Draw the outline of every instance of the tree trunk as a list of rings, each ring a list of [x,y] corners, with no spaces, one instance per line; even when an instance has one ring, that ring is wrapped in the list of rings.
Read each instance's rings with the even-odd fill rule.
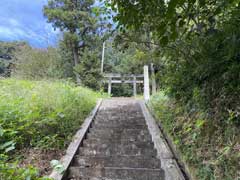
[[[78,64],[79,63],[78,50],[75,46],[73,49],[74,63],[75,68]],[[79,86],[81,83],[80,75],[76,72],[75,71],[76,77],[76,81]]]

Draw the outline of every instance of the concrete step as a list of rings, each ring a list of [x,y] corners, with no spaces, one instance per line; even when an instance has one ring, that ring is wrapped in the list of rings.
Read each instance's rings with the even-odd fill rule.
[[[139,128],[134,127],[132,128],[130,127],[123,129],[119,126],[120,127],[115,126],[113,127],[109,127],[111,128],[101,125],[97,125],[97,128],[94,127],[96,126],[91,126],[90,130],[92,129],[103,130],[107,131],[105,130],[116,131],[131,130],[145,130],[149,132],[147,127],[142,126]]]
[[[68,179],[75,180],[164,180],[164,173],[161,169],[133,168],[115,168],[111,167],[99,168],[88,168],[74,167],[70,167],[69,172]]]
[[[97,148],[82,147],[80,148],[78,154],[82,156],[119,156],[123,155],[136,156],[156,157],[157,153],[155,149],[147,148],[140,148],[128,146],[128,147],[119,148],[119,146],[114,147],[114,146],[109,145],[108,147],[95,147]]]
[[[105,124],[93,123],[93,126],[91,126],[97,129],[98,128],[105,128],[110,129],[114,128],[123,129],[146,129],[147,127],[147,125],[146,124],[142,125],[133,125],[129,126],[127,123],[121,124],[107,124],[107,123]]]
[[[138,103],[125,103],[125,100],[117,103],[111,100],[107,103],[103,102],[84,141],[79,149],[66,173],[68,176],[65,180],[164,180],[164,173],[161,169],[161,163],[159,159],[157,159],[157,152],[152,141],[152,138],[149,131],[140,106]]]
[[[121,113],[123,112],[119,113],[115,112],[114,113],[102,114],[97,114],[96,117],[98,119],[104,119],[106,118],[111,120],[118,119],[136,119],[141,118],[139,119],[144,119],[144,118],[143,114],[139,114],[135,112],[129,113]]]
[[[101,115],[97,115],[95,119],[97,119],[101,121],[102,120],[112,120],[110,121],[119,120],[123,120],[121,121],[130,120],[128,121],[134,120],[145,121],[144,116],[142,115],[137,115],[133,114],[135,115],[118,114],[114,113],[115,114]]]
[[[140,121],[133,122],[129,122],[125,121],[127,122],[121,121],[96,121],[93,123],[93,127],[95,125],[101,124],[99,125],[104,125],[119,126],[123,126],[128,125],[129,127],[136,126],[146,126],[146,123],[144,122],[138,122]]]
[[[135,125],[133,124],[138,124],[142,125],[143,123],[145,126],[146,122],[144,119],[118,119],[114,120],[110,119],[112,120],[106,119],[98,119],[93,123],[110,123],[121,124],[125,123]]]
[[[138,134],[140,135],[133,134],[133,135],[117,134],[110,134],[106,133],[98,134],[94,133],[90,132],[92,133],[88,133],[87,138],[96,138],[107,139],[105,140],[111,139],[115,141],[125,140],[134,141],[147,141],[151,142],[152,140],[150,135],[148,134],[149,135],[144,135]]]
[[[95,137],[91,137],[87,138],[85,141],[84,139],[84,144],[86,140],[88,142],[86,143],[91,143],[106,144],[127,144],[131,143],[129,144],[145,143],[152,143],[152,141],[150,141],[147,139],[141,139],[133,138],[129,139],[131,138],[123,139],[111,139],[113,138],[102,139],[97,137],[93,138]]]
[[[142,111],[141,113],[141,108],[139,109],[132,109],[128,108],[124,109],[115,108],[111,110],[102,110],[98,111],[97,116],[107,116],[112,115],[117,116],[118,114],[121,115],[127,115],[131,117],[132,116],[143,116]]]
[[[134,145],[138,147],[143,147],[141,146],[148,147],[154,148],[154,146],[153,142],[147,141],[143,142],[145,141],[131,141],[133,142],[127,141],[111,141],[99,139],[87,139],[83,141],[83,147],[90,147],[94,148],[96,146],[107,145],[111,144],[115,146],[120,145],[118,146],[123,146]]]
[[[119,147],[119,149],[122,148],[145,148],[154,149],[154,147],[153,143],[142,142],[128,143],[130,142],[126,143],[117,143],[119,142],[111,143],[104,143],[100,142],[102,143],[97,142],[99,143],[94,142],[96,143],[89,142],[87,139],[85,142],[84,140],[83,147],[93,148],[92,149],[100,148],[113,147],[117,147],[115,148]]]
[[[149,131],[142,129],[144,130],[140,129],[114,129],[116,130],[110,129],[106,129],[102,128],[102,129],[91,128],[90,131],[90,133],[99,135],[106,134],[113,135],[117,135],[115,136],[119,135],[124,136],[122,135],[131,136],[137,136],[139,135],[146,136],[150,135]]]
[[[136,108],[135,106],[139,106],[137,104],[135,105],[127,106],[117,107],[105,109],[101,109],[99,110],[99,114],[103,114],[107,113],[118,112],[122,113],[125,112],[135,112],[139,113],[141,112],[141,108],[140,106]]]
[[[73,164],[74,166],[85,167],[119,167],[138,168],[153,168],[151,169],[161,168],[161,164],[159,159],[155,158],[147,158],[143,156],[76,156],[74,159]]]

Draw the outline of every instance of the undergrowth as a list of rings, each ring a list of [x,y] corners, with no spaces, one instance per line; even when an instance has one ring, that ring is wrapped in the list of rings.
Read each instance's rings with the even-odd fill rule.
[[[159,120],[160,120],[165,130],[171,137],[182,157],[184,162],[188,165],[190,172],[194,179],[199,180],[240,180],[240,138],[239,129],[234,122],[231,121],[231,117],[225,121],[216,121],[212,119],[212,117],[205,112],[201,112],[198,108],[192,106],[188,107],[184,106],[165,96],[163,92],[160,92],[153,96],[150,102],[150,106]]]
[[[84,119],[96,104],[97,98],[101,97],[101,94],[82,87],[76,87],[72,84],[67,82],[28,81],[22,80],[9,79],[5,80],[0,80],[0,161],[0,180],[40,179],[36,169],[32,167],[25,169],[21,168],[17,168],[17,162],[15,162],[14,154],[24,148],[59,149],[64,149],[70,141],[72,136],[79,128]]]

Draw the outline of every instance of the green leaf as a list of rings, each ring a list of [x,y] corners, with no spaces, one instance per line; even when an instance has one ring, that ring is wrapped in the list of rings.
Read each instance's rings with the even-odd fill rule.
[[[160,41],[160,43],[162,46],[166,46],[167,45],[169,41],[168,36],[163,36]]]
[[[188,127],[185,132],[187,133],[193,130],[192,129],[191,127],[190,127]]]
[[[175,9],[178,3],[178,0],[171,0],[168,5],[168,8],[166,16],[168,19],[172,17],[173,17],[174,13],[175,13]]]
[[[28,175],[25,180],[31,180],[31,176],[29,175]]]
[[[58,173],[63,174],[65,170],[65,167],[59,162],[61,161],[56,160],[52,160],[50,163],[54,170],[56,170]]]
[[[195,122],[197,123],[195,124],[197,128],[200,128],[204,125],[205,121],[201,119],[199,119]]]
[[[199,4],[201,7],[205,6],[206,3],[205,0],[200,0],[199,3]]]
[[[0,126],[0,136],[3,136],[4,132],[3,128]]]
[[[13,145],[14,143],[14,141],[9,141],[0,146],[0,149],[4,149],[8,147],[9,146]]]
[[[13,145],[5,149],[6,154],[7,153],[15,149],[15,145]]]
[[[178,22],[178,27],[181,27],[179,28],[183,27],[183,26],[185,23],[183,19],[180,19]]]

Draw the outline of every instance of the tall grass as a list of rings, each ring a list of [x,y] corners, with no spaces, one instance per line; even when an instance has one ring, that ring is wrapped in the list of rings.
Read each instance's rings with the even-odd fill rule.
[[[77,87],[70,83],[66,82],[29,81],[10,79],[6,79],[4,80],[0,80],[0,155],[0,162],[3,154],[8,155],[25,147],[52,148],[65,148],[69,142],[72,136],[80,126],[84,119],[94,107],[98,98],[102,95],[84,87]],[[0,174],[0,180],[1,178],[1,172]]]

